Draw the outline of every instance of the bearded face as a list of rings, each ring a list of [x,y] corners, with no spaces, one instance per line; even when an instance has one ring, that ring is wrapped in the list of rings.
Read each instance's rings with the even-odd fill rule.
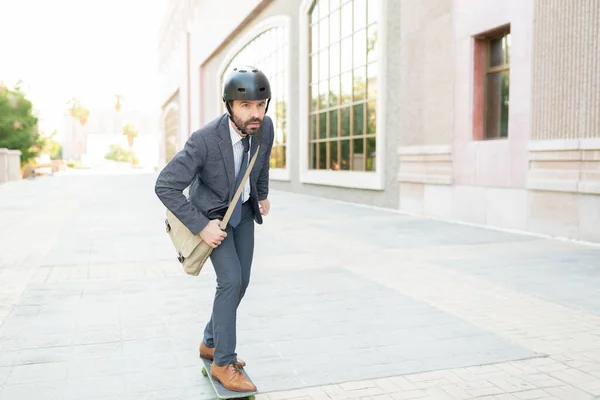
[[[262,123],[262,119],[250,117],[250,119],[244,120],[234,112],[233,118],[236,125],[241,128],[243,134],[256,135]]]
[[[266,109],[266,100],[261,100],[243,101],[235,100],[232,105],[233,119],[236,125],[241,129],[244,134],[256,135],[259,131],[265,115]]]

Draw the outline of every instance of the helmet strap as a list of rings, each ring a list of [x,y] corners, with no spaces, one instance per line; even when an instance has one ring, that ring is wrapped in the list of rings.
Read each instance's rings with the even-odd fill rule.
[[[242,129],[238,126],[234,120],[233,116],[233,112],[231,107],[231,103],[230,101],[226,101],[226,106],[228,113],[229,118],[233,123],[238,130],[240,132],[244,133]]]

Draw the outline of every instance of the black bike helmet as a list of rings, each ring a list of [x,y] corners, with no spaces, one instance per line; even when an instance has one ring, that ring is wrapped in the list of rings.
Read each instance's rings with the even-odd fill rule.
[[[269,81],[265,74],[257,68],[250,66],[243,66],[239,67],[233,67],[224,80],[222,98],[227,105],[230,114],[231,114],[229,102],[235,100],[267,100],[265,112],[267,111],[271,97],[271,90]]]

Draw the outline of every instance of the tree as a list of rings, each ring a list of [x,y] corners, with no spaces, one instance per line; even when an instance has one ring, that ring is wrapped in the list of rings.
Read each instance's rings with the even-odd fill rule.
[[[89,109],[85,108],[79,100],[74,98],[68,102],[69,107],[71,116],[72,117],[80,122],[81,126],[84,126],[87,122],[90,113]]]
[[[139,163],[139,161],[132,152],[127,150],[121,146],[117,144],[110,144],[109,152],[105,155],[105,159],[114,161],[119,162],[130,162],[135,165]]]
[[[48,136],[42,137],[42,144],[41,153],[49,155],[51,160],[58,160],[62,159],[62,147],[54,138],[58,132],[54,129],[53,133]]]
[[[123,96],[118,94],[115,94],[116,102],[114,107],[116,111],[120,111],[122,106],[121,101],[123,100]]]
[[[30,160],[36,157],[41,149],[42,145],[37,125],[38,119],[33,112],[33,105],[21,90],[19,82],[13,90],[8,88],[0,81],[0,148],[5,148],[21,151],[21,165],[26,164]]]
[[[127,136],[129,147],[130,145],[131,152],[133,147],[135,137],[139,134],[139,131],[133,124],[129,123],[123,127],[123,134]]]

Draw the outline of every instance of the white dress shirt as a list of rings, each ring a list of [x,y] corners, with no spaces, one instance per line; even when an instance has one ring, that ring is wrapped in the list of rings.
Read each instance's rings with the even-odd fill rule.
[[[242,141],[241,143],[242,137],[236,131],[233,127],[230,120],[228,121],[230,134],[233,148],[234,163],[235,169],[235,178],[237,179],[240,168],[243,155],[244,147]],[[246,181],[241,197],[242,197],[242,203],[248,200],[250,196],[250,181],[249,177]],[[248,164],[250,161],[250,149],[248,152]],[[250,146],[252,142],[252,135],[249,139]],[[234,189],[234,195],[237,190],[237,185]]]

